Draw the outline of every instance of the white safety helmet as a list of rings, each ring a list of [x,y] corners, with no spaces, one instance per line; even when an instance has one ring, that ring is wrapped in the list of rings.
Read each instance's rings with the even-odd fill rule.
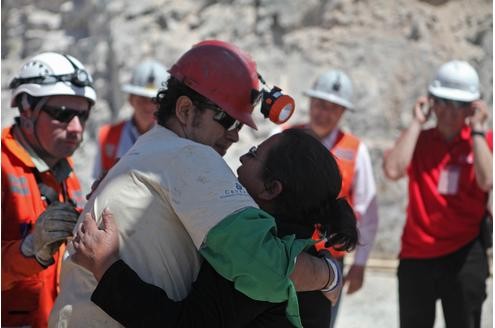
[[[159,89],[165,88],[165,83],[169,77],[166,67],[157,61],[149,58],[137,66],[132,75],[131,82],[122,86],[122,90],[127,93],[145,97],[152,98],[156,96]]]
[[[92,78],[80,61],[69,55],[64,55],[52,52],[46,52],[35,56],[28,60],[21,68],[16,76],[10,82],[9,87],[12,91],[11,100],[11,107],[17,107],[17,97],[19,94],[26,93],[34,97],[41,97],[59,95],[71,95],[80,96],[88,99],[93,105],[96,100],[96,94],[93,86],[93,82]]]
[[[480,98],[479,79],[478,74],[470,64],[464,61],[454,60],[442,65],[437,72],[435,78],[431,83],[428,88],[429,93],[437,97],[457,101],[470,102]]]
[[[351,110],[354,108],[352,101],[353,90],[351,81],[347,75],[341,70],[333,69],[335,70],[330,70],[321,75],[314,83],[312,88],[304,92],[305,96],[317,98],[340,105]]]

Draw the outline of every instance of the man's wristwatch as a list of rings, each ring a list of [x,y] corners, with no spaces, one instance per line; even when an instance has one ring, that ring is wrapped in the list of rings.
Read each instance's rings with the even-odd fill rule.
[[[484,137],[485,136],[485,132],[480,130],[473,130],[471,131],[471,135],[472,137],[476,136],[480,136]]]

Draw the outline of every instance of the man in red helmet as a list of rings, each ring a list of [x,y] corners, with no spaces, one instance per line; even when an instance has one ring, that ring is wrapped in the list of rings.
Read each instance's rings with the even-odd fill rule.
[[[279,239],[274,236],[275,226],[273,218],[259,209],[224,161],[212,147],[229,131],[238,129],[242,123],[256,129],[251,113],[260,96],[256,65],[248,55],[232,45],[221,41],[206,41],[198,44],[183,55],[171,69],[166,91],[162,89],[157,96],[160,106],[158,113],[158,125],[141,137],[108,174],[90,198],[83,212],[93,214],[99,223],[104,208],[110,208],[118,221],[121,242],[120,255],[144,280],[165,290],[172,299],[179,300],[186,296],[198,274],[202,256],[224,277],[234,282],[237,289],[252,298],[274,302],[287,302],[287,317],[296,326],[301,326],[294,286],[288,277],[294,271],[296,255],[298,272],[305,263],[312,262],[311,270],[322,271],[316,275],[307,274],[308,281],[295,281],[305,283],[302,289],[316,290],[332,283],[336,273],[326,267],[326,262],[298,254],[312,242],[307,240]],[[50,326],[94,327],[120,327],[118,323],[102,312],[89,300],[97,282],[92,275],[69,258],[63,263],[61,279],[61,292],[50,318]],[[243,250],[245,256],[239,257],[239,250]],[[239,247],[223,247],[233,244]]]

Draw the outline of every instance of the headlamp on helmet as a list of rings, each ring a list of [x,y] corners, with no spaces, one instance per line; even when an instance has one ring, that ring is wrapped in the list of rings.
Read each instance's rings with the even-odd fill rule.
[[[14,89],[23,84],[31,83],[43,85],[54,84],[58,82],[69,82],[76,86],[80,87],[84,87],[88,86],[93,87],[93,82],[90,75],[87,71],[76,66],[69,56],[63,55],[74,68],[74,72],[69,74],[53,75],[43,75],[31,77],[21,78],[22,77],[15,78],[10,82],[9,87],[10,89]]]
[[[274,86],[269,90],[263,88],[259,91],[259,95],[257,101],[261,101],[261,111],[265,118],[269,118],[273,123],[278,124],[282,124],[286,122],[291,117],[295,110],[295,101],[291,96],[283,94],[281,88]],[[259,80],[264,86],[268,87],[266,83],[262,77],[258,73]]]

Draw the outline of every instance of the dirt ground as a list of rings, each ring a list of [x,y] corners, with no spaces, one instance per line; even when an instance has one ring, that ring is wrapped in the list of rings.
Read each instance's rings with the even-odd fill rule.
[[[398,311],[397,280],[394,268],[375,268],[371,267],[366,271],[365,283],[362,290],[353,295],[345,295],[336,324],[336,328],[356,328],[375,327],[394,328],[399,327]],[[487,280],[487,293],[488,295],[483,307],[481,328],[493,328],[493,287],[492,276]],[[438,301],[437,306],[437,316],[434,328],[441,328],[445,327],[440,304]]]

